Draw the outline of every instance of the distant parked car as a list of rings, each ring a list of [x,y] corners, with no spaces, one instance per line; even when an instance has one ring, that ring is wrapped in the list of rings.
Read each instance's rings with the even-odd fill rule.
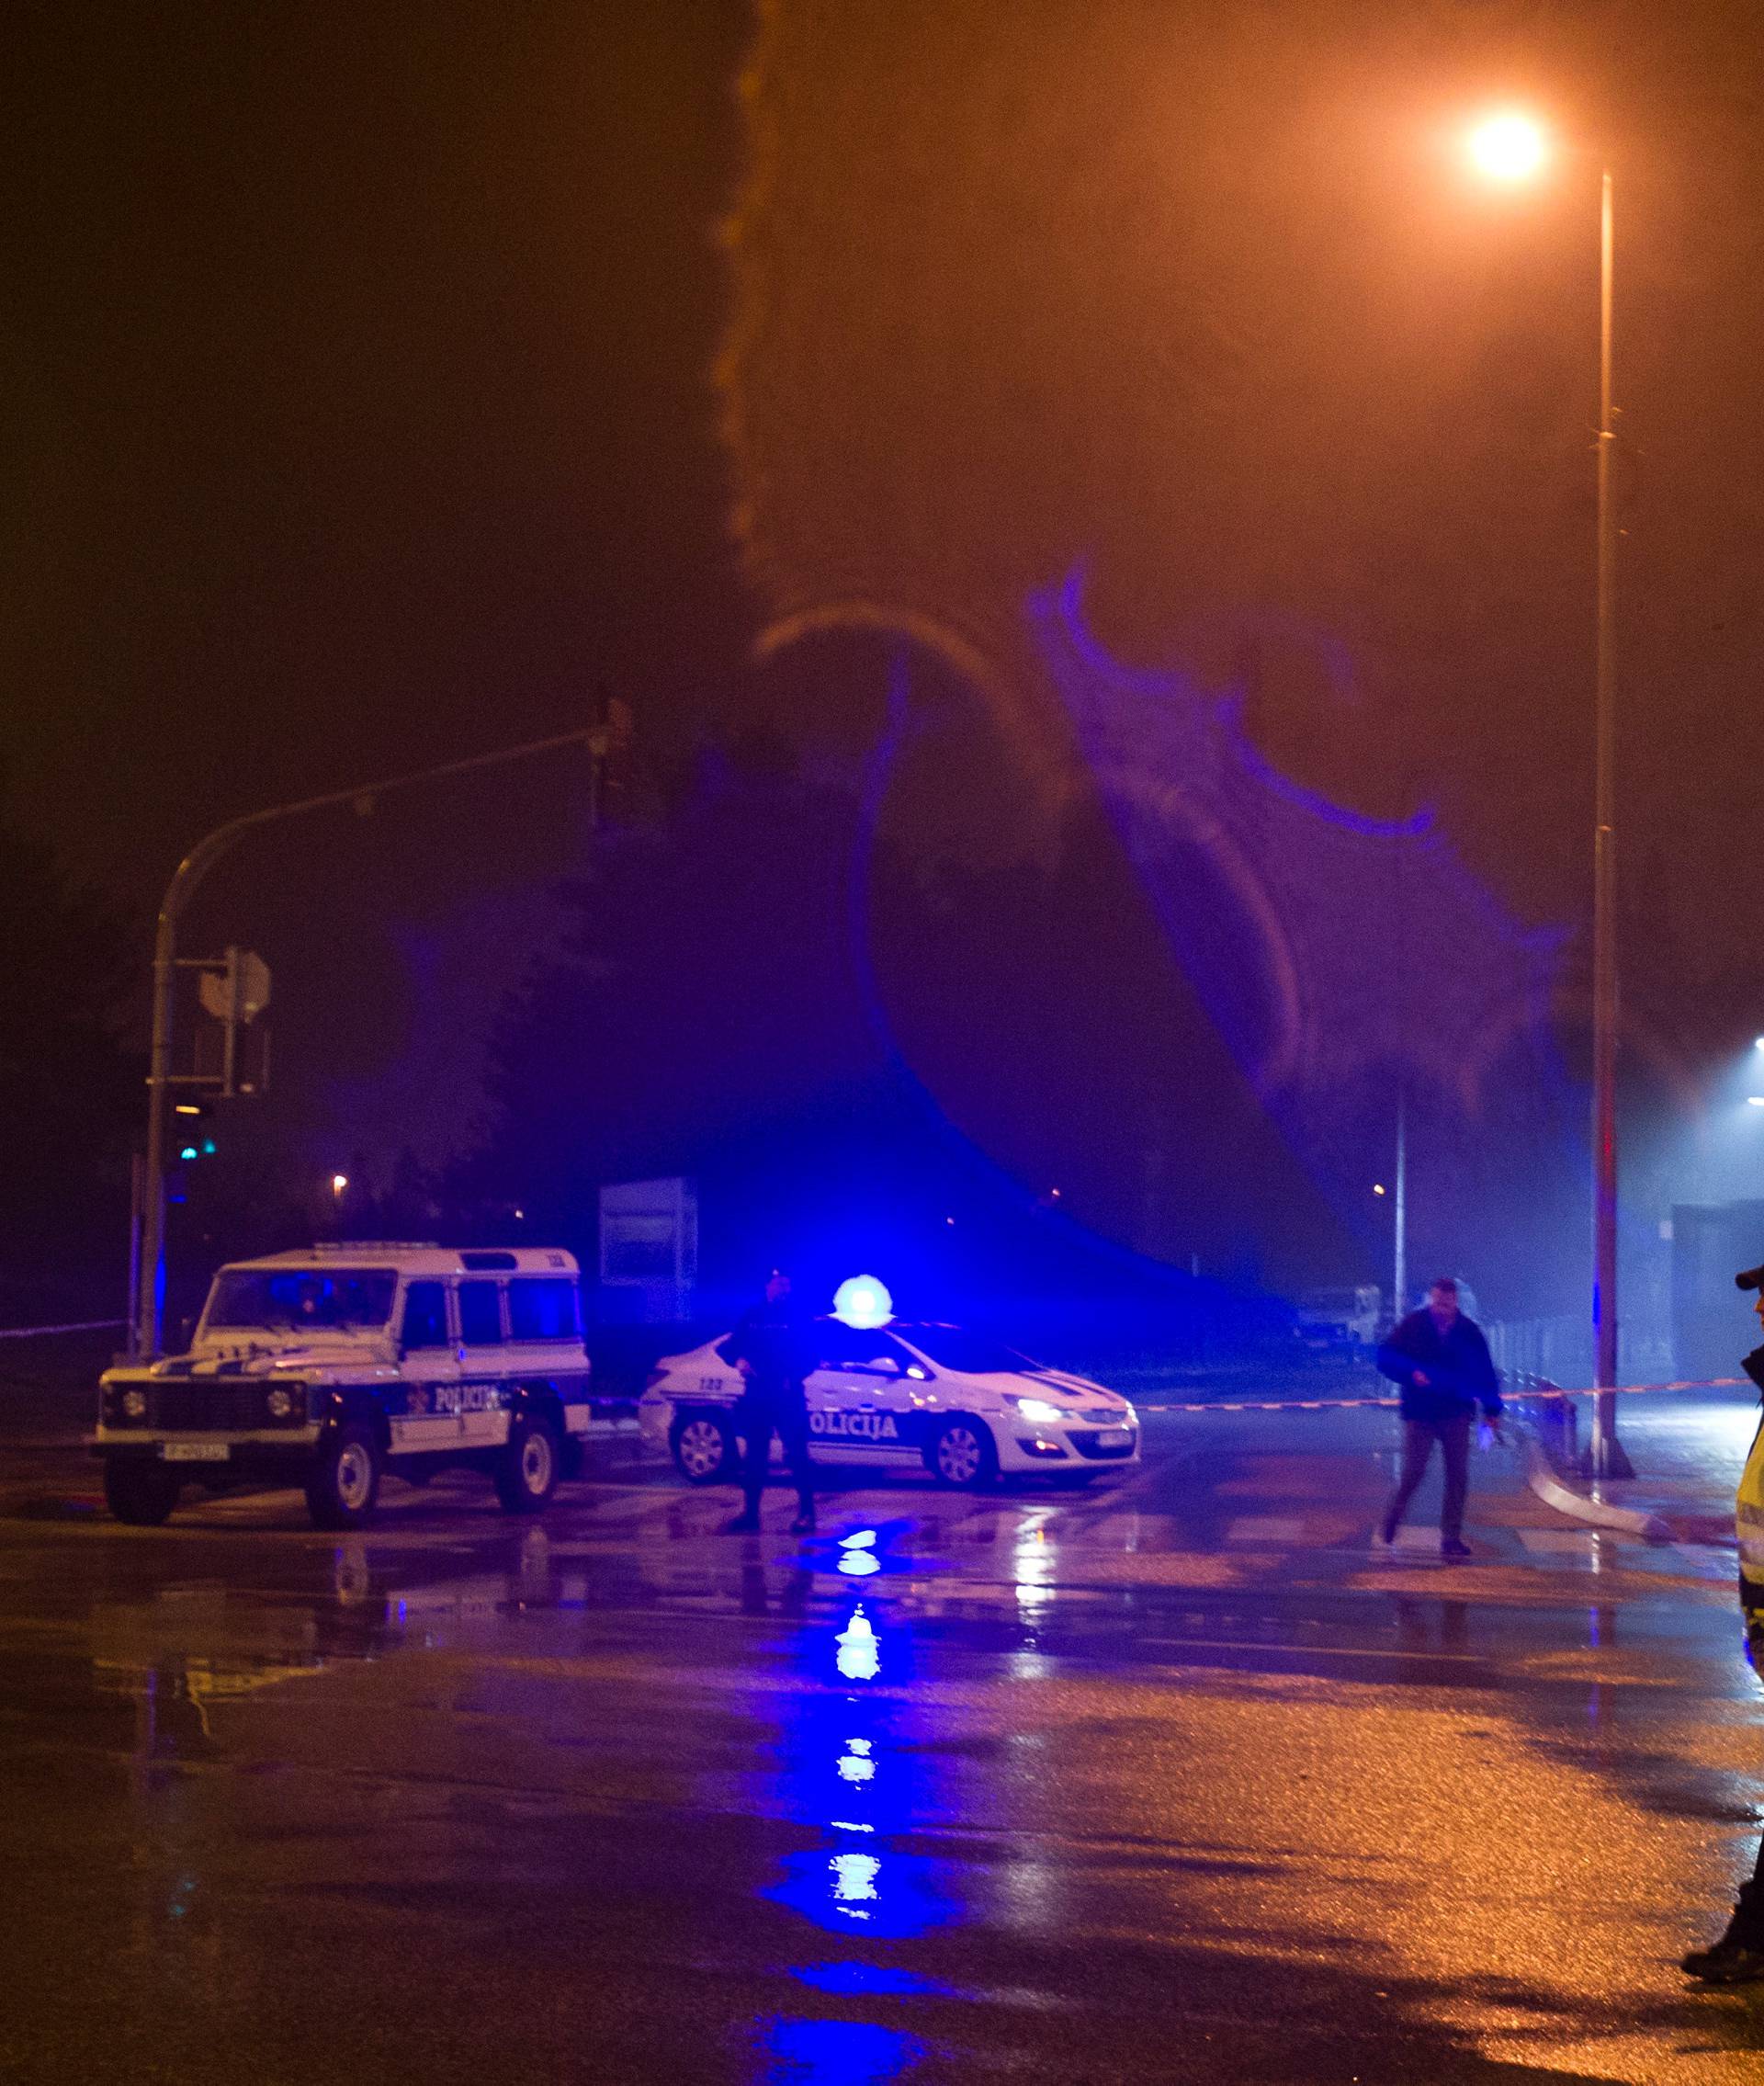
[[[1381,1290],[1374,1284],[1351,1287],[1319,1288],[1304,1293],[1297,1302],[1294,1330],[1295,1338],[1312,1353],[1345,1355],[1368,1352],[1376,1343],[1380,1327]]]

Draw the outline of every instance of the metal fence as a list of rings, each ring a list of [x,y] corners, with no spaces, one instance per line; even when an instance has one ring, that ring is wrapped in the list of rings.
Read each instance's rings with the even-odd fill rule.
[[[1488,1322],[1484,1328],[1496,1366],[1509,1380],[1543,1379],[1560,1384],[1591,1383],[1593,1373],[1593,1352],[1589,1321],[1579,1314]]]
[[[1484,1328],[1496,1366],[1505,1377],[1532,1376],[1570,1388],[1590,1388],[1595,1375],[1591,1330],[1588,1316],[1575,1314],[1486,1322]],[[1667,1379],[1676,1373],[1671,1341],[1656,1329],[1644,1323],[1620,1329],[1618,1381],[1623,1384]]]

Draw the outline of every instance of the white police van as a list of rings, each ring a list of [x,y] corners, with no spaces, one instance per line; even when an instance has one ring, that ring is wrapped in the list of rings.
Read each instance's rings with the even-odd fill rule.
[[[328,1244],[223,1266],[216,1275],[187,1355],[109,1369],[101,1378],[95,1452],[103,1461],[107,1502],[119,1520],[141,1525],[164,1523],[190,1479],[216,1491],[236,1482],[301,1483],[314,1525],[334,1530],[357,1526],[372,1512],[383,1473],[420,1484],[449,1466],[483,1469],[507,1512],[531,1514],[545,1507],[560,1479],[579,1475],[589,1419],[589,1361],[582,1337],[577,1264],[571,1254],[545,1247],[458,1251],[429,1244]]]
[[[1127,1400],[1083,1377],[1043,1367],[997,1341],[953,1325],[893,1320],[887,1291],[871,1277],[857,1277],[841,1287],[833,1315],[811,1321],[817,1360],[805,1383],[811,1461],[867,1468],[923,1468],[946,1486],[985,1486],[1002,1473],[1041,1473],[1075,1486],[1140,1458],[1139,1418]],[[743,1387],[724,1336],[657,1364],[638,1407],[646,1442],[671,1454],[680,1473],[694,1485],[734,1481],[738,1455],[731,1412]]]

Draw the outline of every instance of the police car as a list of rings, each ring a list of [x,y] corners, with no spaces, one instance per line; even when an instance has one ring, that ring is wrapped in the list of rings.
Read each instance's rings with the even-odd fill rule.
[[[505,1511],[532,1514],[547,1505],[560,1479],[579,1474],[589,1418],[589,1364],[581,1331],[577,1262],[552,1248],[456,1251],[428,1244],[329,1244],[225,1266],[217,1273],[188,1354],[111,1369],[101,1377],[95,1453],[103,1460],[106,1500],[119,1520],[141,1525],[164,1523],[190,1479],[216,1491],[236,1482],[300,1483],[314,1525],[333,1530],[357,1526],[371,1513],[384,1473],[421,1484],[445,1468],[467,1466],[489,1474]]]
[[[1138,1417],[1128,1400],[1080,1377],[1043,1367],[999,1342],[950,1324],[895,1321],[882,1286],[865,1276],[841,1286],[833,1315],[811,1321],[818,1359],[805,1384],[812,1461],[876,1469],[922,1468],[944,1485],[982,1487],[1002,1473],[1043,1473],[1072,1485],[1140,1458]],[[733,1481],[739,1452],[730,1417],[743,1381],[728,1355],[728,1335],[659,1363],[638,1406],[640,1425],[650,1446],[669,1452],[681,1474],[693,1484]]]

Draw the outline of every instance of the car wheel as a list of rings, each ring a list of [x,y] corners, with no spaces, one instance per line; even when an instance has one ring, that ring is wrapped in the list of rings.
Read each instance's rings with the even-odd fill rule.
[[[380,1475],[380,1457],[373,1436],[362,1426],[345,1426],[323,1446],[304,1488],[312,1525],[325,1530],[348,1530],[361,1526],[369,1517],[376,1502]]]
[[[499,1455],[492,1473],[496,1492],[504,1512],[532,1515],[542,1511],[553,1496],[560,1475],[560,1452],[558,1435],[548,1422],[537,1417],[515,1420],[506,1445]]]
[[[711,1415],[698,1414],[676,1422],[671,1433],[671,1445],[675,1466],[689,1484],[702,1485],[729,1480],[735,1469],[736,1451],[733,1434],[724,1422]]]
[[[947,1420],[933,1438],[927,1451],[927,1463],[932,1474],[941,1484],[954,1488],[969,1487],[978,1489],[991,1485],[998,1474],[998,1457],[990,1431],[983,1423],[965,1415]]]
[[[153,1463],[108,1459],[104,1466],[104,1488],[107,1506],[119,1522],[132,1525],[153,1526],[164,1524],[175,1507],[182,1488],[179,1477]]]

